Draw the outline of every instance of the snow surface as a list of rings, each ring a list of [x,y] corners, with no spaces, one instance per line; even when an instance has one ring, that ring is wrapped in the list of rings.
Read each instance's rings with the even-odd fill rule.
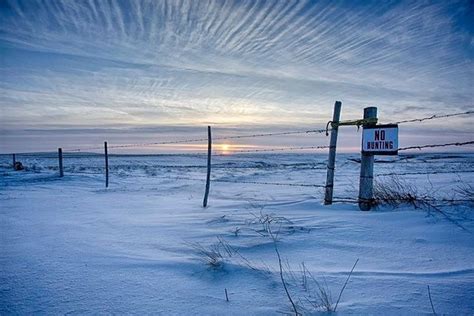
[[[440,208],[445,215],[434,210],[416,209],[408,205],[395,208],[386,206],[370,212],[361,212],[355,204],[339,203],[329,206],[321,205],[323,188],[224,182],[211,182],[209,208],[201,208],[204,186],[206,156],[110,156],[111,180],[109,189],[104,188],[103,157],[65,157],[65,178],[57,177],[56,158],[45,158],[17,156],[28,169],[20,172],[11,171],[9,156],[0,158],[0,203],[0,314],[93,314],[261,315],[293,312],[280,280],[278,260],[272,239],[262,222],[271,218],[271,233],[279,232],[277,246],[283,260],[284,275],[291,296],[304,314],[319,313],[309,302],[317,297],[315,282],[308,277],[306,288],[301,267],[302,262],[316,280],[331,293],[334,304],[355,260],[359,261],[341,298],[337,311],[342,314],[427,314],[432,312],[427,289],[429,284],[435,311],[444,314],[474,314],[474,238],[473,205],[468,203]],[[279,182],[299,184],[325,184],[325,155],[303,154],[280,154],[214,157],[213,177],[222,180],[241,182]],[[428,175],[401,175],[401,179],[438,198],[459,197],[459,188],[467,184],[473,185],[474,154],[425,154],[392,158],[377,158],[376,173],[442,172]],[[357,195],[359,165],[354,159],[358,155],[338,155],[335,196],[354,199]],[[213,247],[221,252],[222,258],[214,267],[206,263],[202,251]],[[228,292],[229,302],[225,300],[225,288]]]

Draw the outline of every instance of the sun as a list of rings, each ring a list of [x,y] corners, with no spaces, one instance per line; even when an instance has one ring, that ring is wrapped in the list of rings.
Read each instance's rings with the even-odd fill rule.
[[[226,144],[221,144],[221,150],[223,154],[230,154],[231,146],[232,145]]]

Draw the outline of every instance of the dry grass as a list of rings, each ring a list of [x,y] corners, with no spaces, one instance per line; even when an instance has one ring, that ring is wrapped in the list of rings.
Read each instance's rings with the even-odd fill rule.
[[[324,283],[319,283],[316,279],[306,267],[303,261],[301,265],[300,277],[298,277],[290,266],[287,260],[286,263],[286,270],[283,265],[281,255],[277,245],[279,230],[274,233],[270,226],[269,231],[269,235],[273,242],[274,247],[278,262],[280,279],[289,302],[295,315],[301,315],[300,311],[311,312],[317,311],[330,312],[335,312],[345,289],[359,260],[357,259],[349,273],[347,278],[340,291],[336,302],[334,303],[331,291],[325,280]],[[300,284],[306,294],[296,301],[290,292],[290,283]],[[308,309],[305,305],[309,305],[311,308]]]
[[[279,247],[281,237],[286,235],[295,231],[295,226],[293,222],[285,217],[263,212],[263,206],[257,213],[251,213],[252,217],[245,221],[246,228],[255,232],[266,239],[270,239],[272,243],[277,259],[277,265],[276,269],[271,269],[263,262],[257,265],[245,257],[234,247],[220,237],[217,237],[217,242],[205,246],[198,243],[191,244],[200,260],[213,269],[219,269],[224,267],[226,263],[230,263],[248,268],[258,273],[262,273],[271,279],[277,275],[287,298],[291,309],[282,313],[290,313],[296,315],[309,314],[317,312],[335,312],[339,302],[355,267],[354,265],[343,285],[336,300],[333,299],[332,293],[325,279],[321,282],[315,278],[302,262],[300,270],[296,269],[292,269],[288,261],[284,259]],[[234,237],[239,236],[245,227],[240,226],[232,229],[231,233]]]
[[[284,235],[289,235],[300,232],[309,232],[310,229],[301,226],[295,225],[292,221],[285,217],[281,216],[277,216],[272,213],[264,213],[261,211],[258,213],[250,213],[252,218],[245,221],[245,225],[250,227],[250,229],[263,237],[271,237],[270,234],[271,229],[275,230],[277,228],[279,233],[278,234],[279,236]],[[258,228],[251,228],[256,226]]]
[[[205,264],[214,269],[222,269],[227,261],[237,265],[248,268],[254,271],[265,275],[269,275],[273,273],[271,269],[263,262],[256,264],[241,254],[236,248],[231,245],[221,237],[216,237],[218,241],[206,246],[199,243],[189,243],[190,247],[194,250],[198,258]]]
[[[336,302],[334,302],[331,291],[325,279],[323,283],[319,282],[311,273],[305,266],[304,261],[301,265],[301,269],[300,273],[301,279],[301,284],[303,289],[307,294],[303,296],[304,300],[302,306],[306,301],[308,303],[313,311],[335,312],[340,301],[343,293],[357,264],[360,259],[357,259],[348,275],[348,276],[344,284],[341,288]]]
[[[465,231],[471,232],[461,224],[456,218],[457,214],[451,214],[444,210],[443,207],[455,205],[460,202],[473,201],[472,185],[464,184],[458,187],[457,193],[463,196],[467,200],[460,200],[452,198],[435,199],[433,196],[436,191],[427,192],[422,194],[415,186],[395,176],[384,182],[376,182],[374,188],[374,206],[377,206],[381,204],[386,204],[394,207],[398,207],[402,205],[411,205],[415,208],[419,209],[423,209],[427,211],[430,216],[432,211],[433,211],[439,214],[452,223]]]
[[[382,182],[376,180],[374,187],[374,202],[375,206],[382,204],[387,204],[395,207],[400,205],[405,204],[411,205],[416,208],[420,208],[428,206],[427,200],[429,200],[426,195],[421,194],[415,186],[394,176],[386,181]]]
[[[206,264],[213,268],[219,268],[223,267],[224,262],[227,258],[231,258],[235,254],[235,250],[226,242],[220,238],[218,238],[218,241],[208,246],[204,246],[199,243],[195,243],[189,244],[195,251],[201,260]]]
[[[269,234],[271,238],[273,241],[275,252],[277,255],[279,266],[279,271],[280,279],[284,288],[285,292],[290,303],[296,316],[300,315],[300,314],[296,305],[288,289],[288,286],[285,280],[282,262],[281,256],[277,246],[278,234],[278,232],[274,234],[272,231],[270,225],[269,228]]]
[[[455,190],[456,192],[461,198],[462,199],[466,200],[467,202],[474,203],[474,188],[471,184],[463,182],[462,184],[458,185],[457,189]]]
[[[309,278],[305,281],[304,290],[308,294],[304,295],[304,300],[310,305],[313,310],[320,311],[330,312],[334,311],[334,304],[331,291],[325,279],[323,283],[317,281],[315,277],[307,270],[303,262],[303,267],[302,274],[304,278]]]
[[[437,314],[434,307],[431,295],[430,287],[431,286],[427,285],[428,294],[431,307],[432,311],[434,315],[438,315]]]

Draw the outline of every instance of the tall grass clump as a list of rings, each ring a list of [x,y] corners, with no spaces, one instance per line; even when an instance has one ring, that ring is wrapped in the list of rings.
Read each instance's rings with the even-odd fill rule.
[[[374,187],[374,205],[387,204],[396,207],[405,204],[411,205],[416,208],[420,208],[429,206],[427,201],[429,200],[426,194],[421,194],[413,184],[403,181],[397,177],[392,177],[384,181],[376,181]]]

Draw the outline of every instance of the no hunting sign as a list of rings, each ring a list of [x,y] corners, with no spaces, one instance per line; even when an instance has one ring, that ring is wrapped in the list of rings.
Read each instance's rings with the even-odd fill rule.
[[[363,128],[362,145],[362,153],[369,153],[375,155],[398,155],[398,125],[394,124],[386,124],[388,125],[383,125],[367,126]]]

